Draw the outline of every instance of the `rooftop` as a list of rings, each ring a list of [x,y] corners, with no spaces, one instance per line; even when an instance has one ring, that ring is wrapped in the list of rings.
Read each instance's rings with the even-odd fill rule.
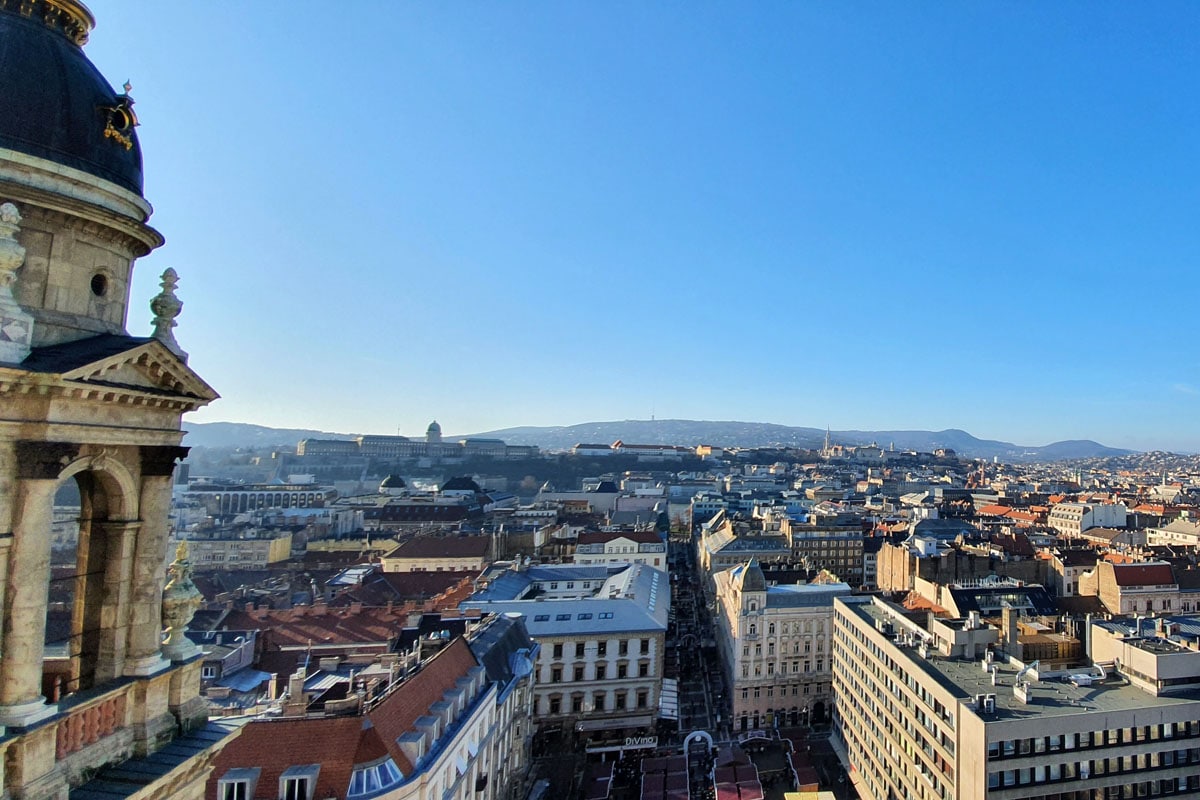
[[[911,663],[957,697],[967,700],[981,694],[995,694],[995,712],[984,717],[989,721],[1010,721],[1045,716],[1064,716],[1096,712],[1113,712],[1200,702],[1200,690],[1157,697],[1132,686],[1118,675],[1085,687],[1053,680],[1033,681],[1030,687],[1030,703],[1024,703],[1014,696],[1013,689],[1018,668],[996,660],[996,685],[992,684],[991,676],[983,671],[979,661],[941,657],[932,652],[929,658],[922,657],[917,648],[895,643]],[[899,618],[906,629],[912,625],[894,607],[872,598],[841,598],[845,608],[874,626],[876,619],[896,623]]]

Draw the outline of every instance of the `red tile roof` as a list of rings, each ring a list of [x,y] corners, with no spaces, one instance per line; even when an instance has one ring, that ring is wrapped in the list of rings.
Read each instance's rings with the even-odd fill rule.
[[[395,742],[399,736],[413,729],[414,721],[423,715],[478,664],[465,639],[459,637],[427,661],[422,668],[373,709],[362,716],[302,718],[253,721],[245,725],[240,735],[226,746],[217,757],[206,788],[205,798],[217,798],[217,782],[230,768],[260,768],[255,797],[274,797],[282,774],[288,767],[321,764],[314,798],[345,798],[355,764],[369,763],[389,754],[406,778],[414,772],[414,766]]]
[[[1126,587],[1133,586],[1176,584],[1171,565],[1164,563],[1136,563],[1134,564],[1114,564],[1113,568],[1115,580],[1118,586]]]
[[[639,544],[657,544],[662,542],[661,536],[654,531],[639,531],[635,532],[585,532],[579,534],[577,540],[578,544],[599,544],[611,542],[619,538],[623,538]]]
[[[418,535],[400,544],[396,549],[384,556],[389,559],[406,558],[481,558],[487,555],[490,546],[491,538],[485,535],[469,536],[427,536]]]
[[[986,516],[1007,516],[1012,510],[1011,508],[1003,505],[994,504],[992,505],[984,506],[977,511],[977,515]]]

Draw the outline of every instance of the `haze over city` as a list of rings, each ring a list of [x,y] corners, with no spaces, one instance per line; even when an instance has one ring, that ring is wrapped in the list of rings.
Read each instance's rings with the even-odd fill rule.
[[[133,297],[149,299],[167,265],[181,273],[178,340],[223,399],[191,417],[349,432],[420,433],[434,416],[455,432],[629,418],[738,419],[842,429],[962,428],[977,436],[1033,445],[1080,437],[1134,449],[1200,450],[1194,425],[1200,375],[1185,349],[1193,338],[1198,194],[1196,5],[1075,5],[591,4],[449,6],[375,3],[334,15],[320,2],[293,2],[285,9],[190,2],[151,5],[95,0],[98,28],[87,53],[104,75],[133,83],[155,224],[169,244],[138,264]],[[149,316],[135,299],[129,329],[148,331]]]

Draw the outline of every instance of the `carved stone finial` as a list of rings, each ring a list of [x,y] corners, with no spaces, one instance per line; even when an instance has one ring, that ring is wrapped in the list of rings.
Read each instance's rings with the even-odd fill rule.
[[[12,287],[16,280],[16,271],[24,264],[25,250],[15,238],[21,221],[19,210],[13,203],[2,203],[0,207],[0,362],[20,363],[30,352],[34,319],[20,307],[13,296]]]
[[[176,319],[182,311],[183,304],[174,293],[178,282],[178,276],[174,269],[168,268],[162,273],[160,286],[163,290],[152,299],[150,306],[154,314],[153,323],[154,327],[153,338],[157,339],[186,363],[188,355],[179,345],[176,340],[172,329],[177,326]]]
[[[162,608],[162,618],[167,634],[162,647],[163,655],[173,661],[181,661],[199,652],[195,645],[185,637],[185,632],[188,624],[201,604],[201,595],[191,579],[191,568],[186,541],[181,541],[176,551],[176,558],[167,570],[170,578],[163,591]]]

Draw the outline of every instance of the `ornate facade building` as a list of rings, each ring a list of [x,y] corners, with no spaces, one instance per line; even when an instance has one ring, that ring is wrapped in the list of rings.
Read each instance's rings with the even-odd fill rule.
[[[834,598],[850,595],[851,589],[846,583],[770,585],[758,561],[750,561],[714,575],[717,610],[714,619],[723,668],[732,693],[729,702],[731,728],[742,731],[765,727],[795,726],[824,720],[832,700],[833,661],[831,643]]]
[[[208,727],[200,689],[200,654],[183,642],[163,650],[163,604],[171,474],[181,455],[181,416],[218,396],[190,367],[172,332],[181,305],[173,293],[177,277],[170,269],[163,276],[163,291],[152,303],[154,336],[133,337],[125,330],[133,263],[164,242],[148,222],[152,209],[142,195],[142,165],[130,88],[115,92],[82,52],[94,19],[78,0],[0,0],[0,227],[0,563],[0,742],[3,797],[38,799],[90,796],[86,784],[95,777],[142,797],[198,798],[224,732]],[[76,483],[81,499],[77,564],[68,589],[69,628],[63,646],[46,647],[53,499],[59,487]],[[186,558],[175,563],[171,613],[188,608]],[[160,751],[171,744],[192,757],[166,759]],[[140,765],[121,774],[114,767],[133,759]]]

